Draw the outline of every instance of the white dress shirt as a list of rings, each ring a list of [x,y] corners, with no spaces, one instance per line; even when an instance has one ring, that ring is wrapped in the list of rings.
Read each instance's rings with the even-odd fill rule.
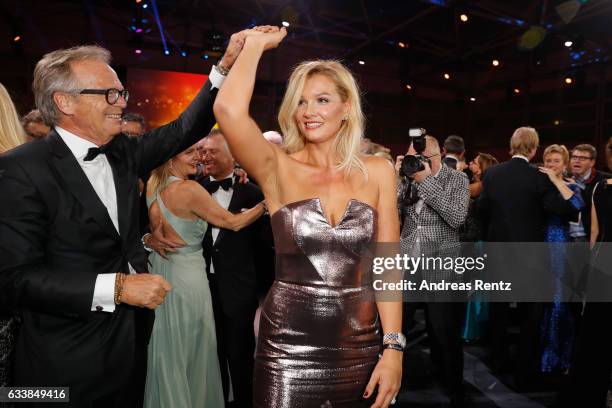
[[[511,157],[513,158],[519,158],[524,160],[528,162],[529,164],[529,159],[525,156],[518,154],[516,154]]]
[[[231,187],[226,191],[220,187],[217,191],[212,194],[213,199],[222,207],[227,210],[229,207],[233,194],[233,188]],[[219,234],[220,228],[213,226],[211,226],[212,239],[213,245],[216,240]],[[210,175],[210,179],[213,181],[220,181],[226,178],[233,178],[233,171],[226,176],[220,179],[216,179]],[[209,268],[209,273],[215,273],[212,258],[211,259],[211,264]]]
[[[110,164],[105,154],[100,154],[94,159],[87,162],[83,160],[90,148],[98,146],[58,126],[54,126],[57,132],[73,154],[103,204],[106,208],[113,224],[119,234],[117,199],[114,180]],[[91,311],[114,312],[115,308],[114,297],[115,273],[97,274],[92,302]],[[214,65],[208,77],[211,82],[211,89],[220,88],[226,77],[219,73]],[[132,274],[136,273],[132,265],[128,263],[129,271]]]

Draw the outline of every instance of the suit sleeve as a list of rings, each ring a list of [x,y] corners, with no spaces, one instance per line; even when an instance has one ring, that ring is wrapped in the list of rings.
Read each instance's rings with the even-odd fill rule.
[[[467,177],[453,171],[450,176],[451,178],[445,189],[437,179],[432,176],[428,177],[422,182],[417,184],[419,195],[430,208],[434,209],[447,224],[452,228],[459,228],[466,220],[469,204],[469,190]]]
[[[92,274],[78,273],[52,268],[45,256],[45,247],[48,237],[46,226],[48,218],[47,209],[33,183],[23,169],[11,157],[0,158],[0,191],[11,192],[0,199],[0,271],[0,310],[17,310],[24,308],[41,311],[46,313],[76,317],[90,312],[91,302],[96,276]]]
[[[573,204],[571,198],[566,200],[560,195],[558,190],[548,178],[548,177],[542,174],[538,174],[539,189],[541,193],[543,206],[546,211],[557,215],[565,219],[575,219],[579,210]]]
[[[138,173],[141,177],[192,145],[208,134],[215,123],[213,108],[218,89],[212,87],[211,81],[208,79],[198,94],[182,114],[175,120],[165,125],[151,131],[139,138],[130,140],[136,144],[136,161],[138,169]]]

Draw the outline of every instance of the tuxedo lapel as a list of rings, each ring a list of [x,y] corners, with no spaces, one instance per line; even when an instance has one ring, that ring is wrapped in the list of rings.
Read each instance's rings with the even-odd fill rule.
[[[52,130],[46,140],[52,153],[51,163],[57,170],[58,176],[64,180],[69,193],[72,193],[81,204],[85,212],[89,213],[105,232],[119,240],[119,237],[106,208],[99,198],[90,182],[74,156],[55,130]]]
[[[112,153],[107,155],[112,171],[114,180],[117,199],[118,219],[120,234],[124,243],[127,238],[129,225],[129,217],[130,213],[129,208],[129,197],[130,189],[125,160],[125,154],[123,154],[122,147],[120,141],[115,139],[116,140],[115,144],[112,148]]]

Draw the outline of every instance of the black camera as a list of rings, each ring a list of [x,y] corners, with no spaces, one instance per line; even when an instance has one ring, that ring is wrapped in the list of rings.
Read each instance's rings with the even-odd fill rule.
[[[402,198],[401,199],[403,205],[412,205],[419,200],[417,188],[414,187],[412,177],[416,173],[425,169],[424,162],[428,162],[431,168],[431,161],[422,154],[426,147],[426,130],[422,128],[411,128],[409,131],[409,136],[416,155],[407,155],[403,158],[399,172],[401,178],[406,185],[406,189]]]
[[[409,131],[409,136],[413,147],[417,154],[415,155],[407,155],[403,158],[399,173],[401,177],[409,178],[414,174],[425,169],[423,162],[428,162],[431,168],[431,161],[422,155],[422,154],[426,147],[426,130],[422,128],[411,128]]]

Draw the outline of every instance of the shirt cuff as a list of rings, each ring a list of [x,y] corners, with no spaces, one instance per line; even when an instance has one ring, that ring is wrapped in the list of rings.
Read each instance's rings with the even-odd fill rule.
[[[112,313],[115,309],[114,296],[116,273],[109,273],[107,274],[98,274],[95,285],[91,311],[106,312]]]
[[[209,79],[211,83],[211,89],[215,88],[220,89],[223,83],[226,78],[226,76],[222,75],[216,68],[216,66],[213,66],[209,75]]]

